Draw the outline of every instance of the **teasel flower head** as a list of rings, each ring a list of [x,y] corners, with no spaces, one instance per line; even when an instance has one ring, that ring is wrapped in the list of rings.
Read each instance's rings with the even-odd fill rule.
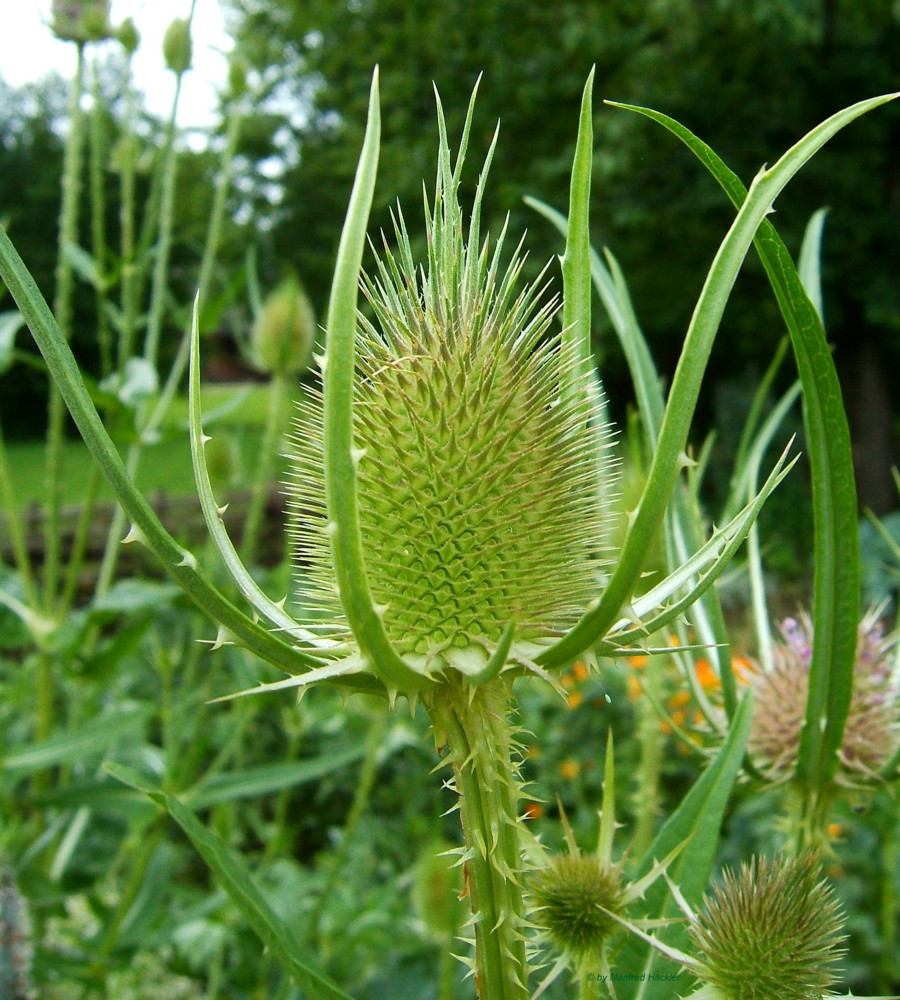
[[[851,701],[839,756],[840,766],[838,781],[847,784],[875,776],[891,759],[900,747],[900,697],[891,662],[897,635],[886,635],[878,608],[864,615],[859,627]],[[752,761],[772,780],[786,780],[795,774],[801,732],[805,719],[813,641],[813,626],[809,615],[803,614],[796,619],[788,618],[780,626],[782,640],[773,648],[773,670],[756,672],[753,683],[755,709],[748,745]]]
[[[822,879],[815,855],[807,854],[788,858],[755,858],[736,873],[727,869],[720,885],[707,896],[703,910],[690,921],[689,934],[700,962],[691,969],[704,985],[693,997],[698,1000],[821,1000],[838,978],[835,965],[843,955],[843,920],[840,906],[831,887]]]
[[[524,257],[518,248],[505,263],[505,231],[493,245],[479,233],[480,210],[493,145],[484,166],[468,223],[459,204],[459,185],[470,120],[454,167],[439,104],[439,170],[433,205],[426,204],[427,254],[417,259],[401,212],[395,213],[395,249],[385,240],[374,270],[362,283],[368,310],[358,318],[352,425],[358,499],[358,523],[369,588],[388,640],[410,670],[431,679],[450,669],[476,679],[500,664],[524,663],[574,624],[598,591],[607,521],[602,495],[611,475],[605,431],[592,421],[584,403],[589,384],[554,325],[557,302],[546,293],[544,276],[530,285],[522,280]],[[313,390],[302,405],[294,435],[293,472],[288,483],[299,581],[318,608],[352,641],[338,594],[324,469],[329,445],[323,394]]]
[[[569,955],[576,963],[600,955],[611,937],[620,928],[615,917],[622,916],[625,899],[625,885],[620,867],[603,864],[597,857],[577,853],[559,855],[548,866],[535,873],[529,885],[534,910],[531,919],[549,945],[556,951]]]
[[[634,881],[628,881],[624,871],[624,855],[614,861],[613,843],[615,828],[615,778],[612,736],[610,732],[607,745],[600,827],[596,850],[589,854],[579,849],[561,803],[559,807],[568,851],[548,858],[545,864],[537,864],[526,883],[530,924],[535,933],[535,948],[552,967],[534,995],[538,998],[566,968],[578,979],[583,979],[588,970],[609,977],[609,946],[615,934],[624,929],[644,933],[668,920],[628,919],[628,906],[644,896],[647,889],[662,876],[684,845],[679,846],[666,857],[654,863],[646,874]],[[547,851],[537,845],[534,854]]]

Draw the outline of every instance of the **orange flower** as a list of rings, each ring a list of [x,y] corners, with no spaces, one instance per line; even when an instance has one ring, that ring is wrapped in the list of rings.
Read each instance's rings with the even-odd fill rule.
[[[642,692],[642,687],[640,681],[633,674],[629,674],[627,678],[627,696],[630,701],[636,701],[640,696]]]
[[[568,780],[574,780],[580,774],[581,766],[579,762],[571,758],[567,758],[561,765],[560,770],[563,777]]]
[[[589,675],[589,671],[586,665],[583,662],[579,661],[572,666],[572,671],[576,680],[580,682],[588,679]]]
[[[681,689],[671,696],[666,703],[670,711],[681,708],[691,700],[691,692],[686,689]]]
[[[571,709],[576,708],[583,703],[583,696],[581,692],[575,691],[567,696],[567,706]]]
[[[528,801],[524,807],[524,818],[528,820],[540,818],[543,814],[543,808],[538,802]]]

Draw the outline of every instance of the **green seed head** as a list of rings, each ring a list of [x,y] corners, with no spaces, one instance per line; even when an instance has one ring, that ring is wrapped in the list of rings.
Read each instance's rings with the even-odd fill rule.
[[[693,923],[689,932],[703,965],[698,975],[723,1000],[819,1000],[836,980],[835,964],[843,954],[842,915],[832,889],[821,879],[814,855],[796,858],[755,859],[748,865],[742,865],[739,874],[727,870],[721,885],[707,898],[704,910]]]
[[[492,249],[478,236],[481,184],[466,235],[457,195],[458,169],[451,174],[446,139],[442,129],[441,170],[428,232],[428,259],[415,261],[402,215],[396,225],[397,251],[385,248],[374,275],[363,282],[370,311],[359,320],[354,408],[354,443],[362,457],[357,468],[360,527],[371,593],[384,612],[385,631],[407,663],[424,675],[452,666],[469,675],[482,670],[506,625],[515,622],[514,656],[527,656],[574,623],[597,592],[606,519],[600,497],[605,469],[603,434],[584,417],[587,386],[577,382],[577,364],[551,326],[556,308],[539,283],[522,286],[520,255],[501,266],[502,240]],[[315,392],[303,406],[295,435],[294,534],[302,578],[314,578],[318,602],[339,619],[325,525],[322,400]]]
[[[621,915],[625,892],[619,868],[603,866],[595,857],[567,854],[557,858],[550,865],[533,876],[529,886],[534,909],[531,919],[553,949],[577,962],[597,957],[612,934],[620,927],[610,913]]]

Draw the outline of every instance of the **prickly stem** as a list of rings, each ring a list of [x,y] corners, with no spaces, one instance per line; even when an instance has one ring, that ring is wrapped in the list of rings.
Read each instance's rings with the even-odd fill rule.
[[[474,977],[480,1000],[528,1000],[524,931],[524,910],[517,805],[519,790],[518,768],[514,756],[514,728],[509,721],[512,683],[502,675],[473,692],[459,677],[453,677],[425,694],[439,752],[453,768],[466,846],[465,884],[472,915],[475,943]]]

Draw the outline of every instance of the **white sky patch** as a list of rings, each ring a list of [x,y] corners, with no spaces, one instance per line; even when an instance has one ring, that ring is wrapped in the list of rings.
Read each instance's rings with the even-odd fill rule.
[[[75,69],[75,44],[55,39],[49,27],[51,0],[19,0],[13,12],[7,12],[0,34],[0,78],[13,87],[34,82],[54,69],[70,79]],[[185,76],[179,106],[178,123],[185,128],[208,126],[216,119],[217,93],[224,88],[227,77],[227,53],[233,46],[225,31],[223,13],[217,0],[196,0],[192,27],[193,49],[192,70]],[[162,118],[169,114],[174,93],[175,75],[166,69],[162,52],[162,40],[166,29],[175,17],[188,17],[192,0],[112,0],[112,21],[115,26],[130,16],[140,32],[141,41],[133,62],[136,86],[145,93],[147,109]],[[119,44],[111,40],[102,44],[110,46]]]

